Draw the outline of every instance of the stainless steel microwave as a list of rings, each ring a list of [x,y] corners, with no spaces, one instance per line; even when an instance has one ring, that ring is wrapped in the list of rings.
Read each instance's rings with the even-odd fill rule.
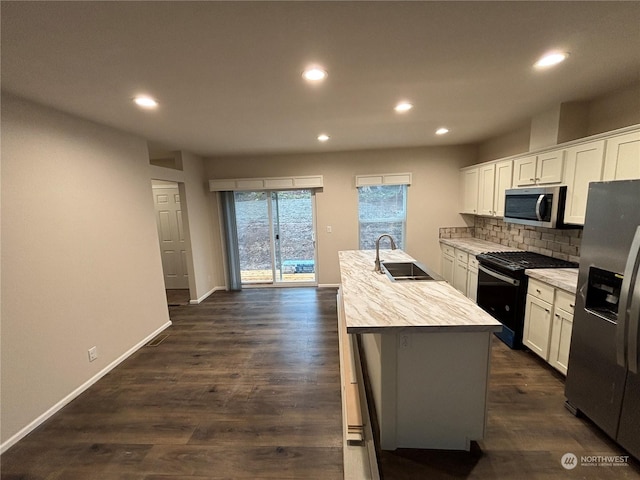
[[[552,187],[542,187],[507,189],[505,195],[505,200],[504,221],[507,222],[541,227],[552,228],[566,228],[563,221],[566,196],[566,186],[554,186]]]

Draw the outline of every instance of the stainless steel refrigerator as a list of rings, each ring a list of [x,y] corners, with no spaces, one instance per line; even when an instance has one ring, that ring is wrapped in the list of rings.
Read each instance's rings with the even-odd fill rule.
[[[565,391],[568,408],[579,411],[588,417],[636,458],[640,458],[640,377],[639,362],[640,280],[640,180],[590,183],[581,249],[578,286]]]

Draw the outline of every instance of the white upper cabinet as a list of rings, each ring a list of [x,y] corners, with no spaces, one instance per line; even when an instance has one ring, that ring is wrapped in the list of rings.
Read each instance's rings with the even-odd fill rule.
[[[478,167],[469,168],[463,169],[461,173],[462,177],[462,189],[463,193],[462,204],[462,209],[461,213],[477,214],[478,208],[478,181],[479,171]]]
[[[565,150],[557,150],[545,153],[537,156],[536,182],[538,185],[545,184],[561,183],[563,179],[562,180]]]
[[[564,219],[564,223],[583,225],[586,211],[586,204],[589,182],[611,180],[640,179],[640,130],[635,126],[606,134],[600,134],[592,138],[568,143],[562,148],[560,144],[552,150],[532,154],[513,159],[496,160],[461,169],[462,197],[462,213],[498,217],[504,217],[505,190],[514,187],[522,187],[538,185],[567,184],[567,196]]]
[[[536,176],[536,163],[537,157],[535,156],[530,156],[516,159],[514,162],[514,183],[516,187],[534,185]]]
[[[556,150],[537,155],[530,156],[519,158],[514,161],[514,184],[519,187],[524,186],[561,183],[562,179],[564,154],[564,150]]]
[[[566,158],[565,179],[567,186],[567,195],[564,219],[565,223],[583,225],[586,211],[586,206],[588,191],[588,183],[596,181],[600,181],[602,178],[604,158],[604,148],[605,140],[598,140],[566,149]]]
[[[613,180],[636,179],[640,179],[640,131],[614,137],[607,139],[605,159],[604,165],[603,180]]]
[[[512,187],[513,163],[510,159],[502,162],[483,164],[478,168],[477,205],[477,212],[468,212],[486,216],[503,216],[504,212],[504,204],[505,190]]]
[[[512,187],[513,173],[513,161],[509,160],[496,163],[495,168],[494,206],[493,216],[503,217],[504,215],[505,191]]]
[[[478,200],[478,215],[493,215],[494,209],[494,203],[495,169],[495,164],[487,164],[489,165],[484,165],[479,168]]]

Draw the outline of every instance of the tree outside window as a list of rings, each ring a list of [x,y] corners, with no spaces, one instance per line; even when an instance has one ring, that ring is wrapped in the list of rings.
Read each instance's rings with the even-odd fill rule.
[[[394,239],[398,248],[404,249],[405,243],[406,217],[406,201],[407,185],[377,185],[375,186],[364,186],[358,188],[359,206],[359,241],[360,249],[375,249],[376,239],[381,235],[386,233],[391,235]]]

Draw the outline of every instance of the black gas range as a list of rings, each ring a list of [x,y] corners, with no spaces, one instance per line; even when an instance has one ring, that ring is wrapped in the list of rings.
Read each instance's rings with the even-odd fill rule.
[[[478,305],[503,324],[503,330],[495,334],[511,348],[522,348],[522,338],[523,334],[528,277],[524,271],[528,269],[551,268],[578,268],[578,263],[562,260],[532,252],[520,251],[510,251],[506,252],[490,252],[477,255],[479,266],[477,299]]]

